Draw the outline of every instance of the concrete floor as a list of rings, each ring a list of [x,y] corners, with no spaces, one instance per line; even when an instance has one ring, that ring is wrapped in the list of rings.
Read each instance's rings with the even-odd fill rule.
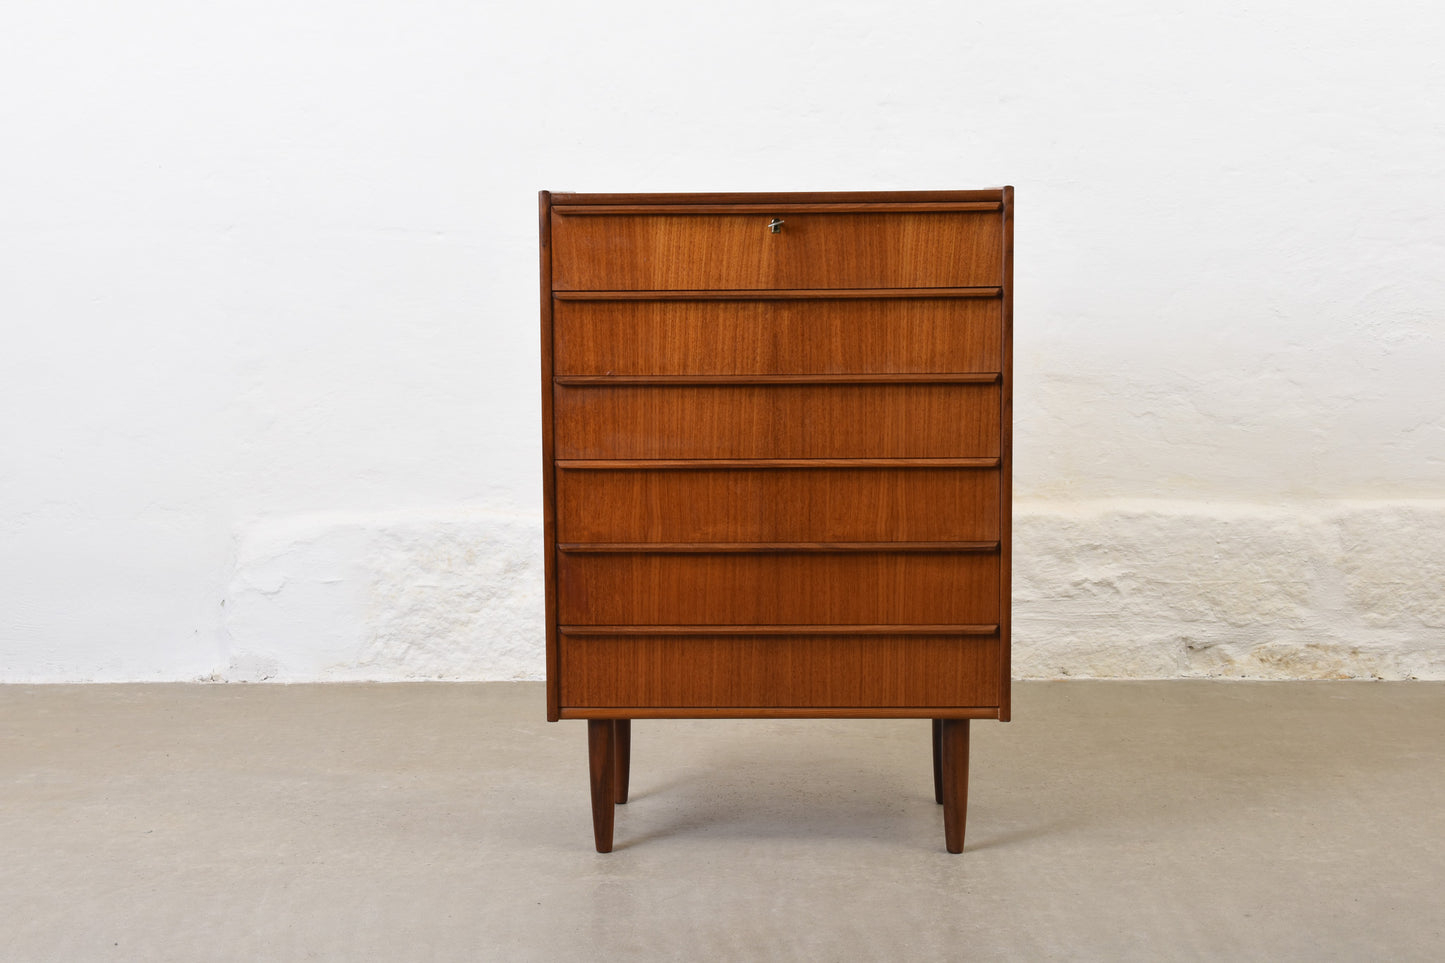
[[[592,848],[582,722],[545,723],[540,684],[0,686],[0,958],[7,960],[679,960],[1190,959],[1440,959],[1445,912],[1445,685],[1421,683],[1066,682],[1016,685],[1014,723],[975,722],[968,837],[962,857],[944,853],[941,810],[933,803],[926,721],[645,721],[634,723],[632,803],[618,809],[617,852],[598,856]]]

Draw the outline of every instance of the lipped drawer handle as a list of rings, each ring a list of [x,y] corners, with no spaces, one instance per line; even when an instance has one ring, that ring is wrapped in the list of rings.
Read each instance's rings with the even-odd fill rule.
[[[775,234],[781,233],[782,226],[784,223],[784,219],[775,217],[768,223],[769,232]]]

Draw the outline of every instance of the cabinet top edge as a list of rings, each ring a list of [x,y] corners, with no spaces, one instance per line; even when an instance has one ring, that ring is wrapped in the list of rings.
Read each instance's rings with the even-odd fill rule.
[[[614,204],[644,205],[650,204],[803,203],[938,202],[1003,201],[1010,186],[977,190],[939,191],[803,192],[727,193],[550,193],[551,204],[559,205]]]

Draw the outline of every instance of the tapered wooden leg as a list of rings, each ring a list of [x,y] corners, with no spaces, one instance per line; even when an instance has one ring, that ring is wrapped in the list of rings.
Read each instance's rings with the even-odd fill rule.
[[[942,719],[932,719],[931,723],[932,731],[932,749],[933,775],[936,803],[943,804],[942,760],[941,755],[941,741]]]
[[[588,720],[589,765],[591,784],[591,798],[595,845],[599,854],[612,851],[615,804],[616,744],[614,720]]]
[[[614,721],[616,746],[615,750],[616,768],[615,777],[615,803],[624,804],[628,802],[630,760],[630,719],[619,719]]]
[[[969,719],[945,719],[941,726],[942,787],[946,848],[949,853],[961,853],[963,849],[967,808],[969,749]]]

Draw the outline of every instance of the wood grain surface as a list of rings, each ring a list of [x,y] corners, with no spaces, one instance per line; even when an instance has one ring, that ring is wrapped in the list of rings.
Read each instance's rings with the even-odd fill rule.
[[[999,719],[1006,722],[1011,720],[1011,659],[1012,509],[1014,360],[1013,356],[1014,189],[1010,186],[1003,188],[1003,228],[1001,242],[1003,270],[1003,366],[1000,390],[1001,404],[999,425],[1001,490],[1000,495],[1001,540],[1000,563],[1000,613],[1001,637],[1004,641],[1002,652]]]
[[[614,721],[592,720],[588,725],[589,771],[595,847],[598,853],[612,852],[615,818],[617,760],[616,755],[616,727]]]
[[[556,540],[555,457],[553,424],[554,328],[553,319],[550,193],[542,190],[539,194],[539,243],[541,311],[540,326],[541,354],[541,436],[542,448],[543,530],[546,549],[544,557],[544,613],[547,713],[548,721],[559,719],[559,677],[557,633],[557,595],[554,548]]]
[[[557,205],[552,209],[559,215],[648,214],[733,214],[746,213],[771,215],[789,213],[904,213],[980,211],[992,212],[1001,209],[1001,201],[918,202],[850,202],[806,203],[792,202],[709,204],[692,203],[666,204],[651,203],[625,204]]]
[[[574,637],[562,634],[562,659],[567,669],[562,694],[565,707],[920,707],[997,704],[999,645],[997,637],[903,636],[743,636],[708,638],[656,636]]]
[[[1001,220],[997,213],[787,213],[780,233],[769,233],[769,214],[632,214],[585,216],[552,215],[553,285],[554,290],[589,290],[950,287],[1001,284]]]
[[[697,542],[997,540],[1000,526],[998,472],[986,469],[819,469],[561,471],[557,472],[557,523],[560,542]]]
[[[648,719],[807,718],[890,719],[913,718],[919,719],[936,718],[998,719],[998,706],[951,706],[907,706],[811,707],[785,706],[776,707],[756,706],[722,707],[716,706],[694,707],[564,707],[560,713],[560,719]]]
[[[917,717],[933,719],[935,794],[944,804],[946,849],[964,847],[970,718],[1010,718],[1013,190],[977,191],[750,194],[541,194],[543,431],[547,606],[548,718],[588,718],[595,842],[600,852],[612,847],[613,806],[627,800],[631,718]]]
[[[557,205],[664,205],[785,203],[790,204],[819,203],[874,203],[885,204],[908,203],[1002,202],[1009,187],[967,190],[921,191],[778,192],[587,193],[557,192],[552,195]]]
[[[880,624],[786,625],[751,624],[745,625],[559,625],[559,631],[571,636],[662,635],[677,636],[800,635],[860,635],[889,636],[903,634],[914,636],[934,635],[963,636],[998,635],[999,624],[931,624],[912,623],[905,626]]]
[[[556,387],[554,398],[555,457],[561,459],[637,458],[749,458],[997,456],[999,447],[999,386],[984,384],[934,384],[926,385],[865,385]]]
[[[696,554],[558,554],[559,622],[566,624],[667,624],[994,623],[998,621],[999,558],[993,553]]]
[[[942,719],[939,732],[941,773],[940,778],[945,827],[945,848],[950,853],[957,854],[963,852],[967,808],[969,763],[970,723],[965,719]]]
[[[553,308],[557,375],[696,374],[769,374],[999,372],[1001,364],[1001,302],[997,299],[940,299],[748,301],[557,301]]]
[[[998,286],[973,286],[969,287],[792,289],[775,288],[744,290],[712,289],[664,290],[553,290],[552,297],[559,301],[697,301],[758,300],[769,301],[792,300],[828,300],[918,298],[997,298],[1003,290]]]

